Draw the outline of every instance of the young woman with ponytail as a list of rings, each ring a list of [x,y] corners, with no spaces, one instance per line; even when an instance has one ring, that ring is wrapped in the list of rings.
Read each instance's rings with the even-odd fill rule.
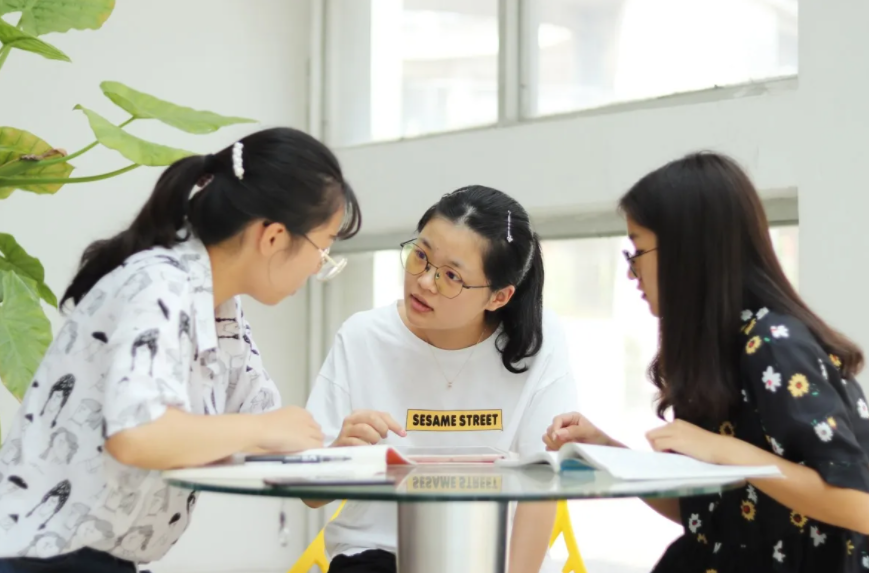
[[[330,279],[343,267],[327,255],[332,241],[353,236],[361,226],[358,204],[333,154],[317,140],[294,129],[278,128],[255,133],[216,154],[184,158],[166,169],[132,226],[112,238],[96,242],[86,249],[79,269],[63,298],[69,318],[37,371],[0,453],[0,573],[57,571],[98,573],[135,572],[138,564],[159,560],[186,530],[196,495],[164,485],[159,470],[206,464],[238,452],[303,450],[323,444],[321,428],[303,408],[281,406],[278,390],[267,374],[241,309],[240,294],[272,306],[295,292],[313,274]]]
[[[310,397],[307,407],[323,426],[326,442],[338,447],[382,443],[406,446],[491,446],[527,454],[545,449],[538,439],[554,415],[576,400],[565,341],[555,316],[543,312],[542,301],[544,274],[540,245],[524,208],[509,196],[492,188],[472,185],[444,196],[421,217],[417,237],[402,244],[401,259],[405,269],[404,300],[386,307],[356,314],[342,326]],[[330,573],[393,573],[396,569],[396,504],[348,502],[348,506],[326,529],[326,547],[332,559]],[[555,513],[555,504],[519,504],[513,522],[509,570],[514,573],[538,572],[544,559]],[[324,502],[308,502],[313,507]]]

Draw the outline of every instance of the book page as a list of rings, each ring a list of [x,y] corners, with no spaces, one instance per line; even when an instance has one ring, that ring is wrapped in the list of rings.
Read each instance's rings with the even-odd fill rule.
[[[451,464],[456,463],[490,463],[500,459],[504,459],[510,457],[508,452],[487,446],[429,446],[425,447],[411,446],[396,446],[395,450],[409,460],[418,463],[426,463],[430,464],[445,463]]]
[[[522,467],[532,465],[549,465],[555,471],[559,466],[559,460],[557,452],[539,452],[532,455],[519,458],[500,459],[495,461],[495,465],[507,467]]]
[[[191,481],[216,479],[221,480],[261,480],[267,478],[290,477],[360,477],[376,475],[386,471],[385,461],[378,465],[372,464],[349,462],[337,462],[286,464],[278,462],[251,462],[242,464],[231,464],[173,470],[163,472],[164,479],[175,479]]]
[[[370,476],[386,472],[387,464],[402,465],[412,463],[388,446],[367,446],[330,448],[306,450],[297,454],[287,454],[291,458],[297,455],[318,456],[335,460],[316,463],[283,463],[279,461],[261,461],[241,463],[222,463],[201,467],[181,469],[163,472],[163,477],[186,480],[211,479],[257,479],[287,477],[335,477],[339,476],[356,477]]]
[[[616,478],[624,480],[661,480],[717,478],[778,477],[782,475],[775,466],[726,466],[705,463],[686,456],[677,454],[639,451],[622,448],[581,444],[575,444],[576,448],[590,461]]]

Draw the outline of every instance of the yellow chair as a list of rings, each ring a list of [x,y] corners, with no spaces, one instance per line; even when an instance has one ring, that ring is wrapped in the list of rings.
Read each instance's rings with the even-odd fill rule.
[[[550,540],[549,545],[550,549],[561,534],[563,538],[568,552],[568,557],[561,573],[588,573],[586,569],[577,545],[570,518],[567,501],[562,500],[557,503],[557,511],[552,534]]]
[[[587,573],[586,569],[578,548],[570,519],[567,502],[562,500],[557,503],[557,511],[552,534],[550,539],[549,546],[551,548],[559,536],[563,536],[568,552],[568,559],[561,573]],[[308,573],[312,567],[317,566],[322,573],[328,573],[329,563],[325,551],[324,530],[321,530],[315,539],[303,553],[299,559],[287,573]],[[346,501],[343,501],[330,520],[335,519],[344,507]]]
[[[289,571],[288,573],[309,573],[310,569],[316,565],[322,573],[326,573],[329,568],[329,562],[325,550],[324,529],[321,530],[313,541]],[[344,507],[347,500],[343,500],[329,521],[335,519]]]

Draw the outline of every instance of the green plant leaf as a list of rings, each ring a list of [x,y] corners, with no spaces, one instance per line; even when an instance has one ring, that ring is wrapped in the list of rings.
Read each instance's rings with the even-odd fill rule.
[[[3,255],[0,259],[0,270],[14,272],[35,282],[35,287],[40,297],[53,307],[57,307],[57,298],[44,281],[44,268],[40,261],[26,252],[11,234],[0,233],[0,251]]]
[[[38,293],[41,299],[45,301],[48,304],[55,308],[59,307],[58,306],[58,302],[56,296],[46,283],[42,283],[38,284]]]
[[[8,271],[0,271],[0,288],[4,296],[0,309],[0,378],[13,395],[20,400],[26,391],[52,338],[50,323],[43,311],[38,298],[18,274]]]
[[[71,62],[70,58],[60,50],[53,46],[29,34],[6,22],[0,18],[0,43],[18,49],[35,53],[49,59]]]
[[[29,277],[38,282],[44,282],[44,270],[43,266],[38,259],[29,255],[20,245],[11,234],[4,233],[0,233],[0,253],[2,253],[5,261],[12,268],[6,270],[13,270],[21,275]]]
[[[208,134],[226,126],[243,123],[255,123],[255,120],[239,117],[232,117],[224,116],[208,111],[202,111],[177,105],[138,91],[118,82],[106,81],[100,84],[103,93],[117,105],[138,119],[155,119],[185,132],[196,134]]]
[[[0,176],[8,177],[14,175],[24,177],[67,178],[72,172],[74,167],[68,163],[62,163],[41,167],[35,162],[23,161],[19,158],[23,155],[42,155],[50,151],[54,148],[43,140],[29,132],[11,127],[0,127]],[[39,194],[52,194],[57,192],[64,184],[34,184],[24,185],[18,188]],[[6,199],[17,187],[0,187],[0,199]]]
[[[110,16],[114,8],[115,0],[0,0],[0,15],[15,12],[22,12],[20,25],[23,30],[36,36],[40,36],[52,32],[66,32],[72,29],[82,30],[100,28]]]
[[[75,108],[84,112],[97,139],[101,144],[120,153],[125,157],[137,164],[149,166],[164,166],[169,165],[180,159],[195,154],[188,151],[169,147],[143,140],[128,133],[96,113],[78,104]]]

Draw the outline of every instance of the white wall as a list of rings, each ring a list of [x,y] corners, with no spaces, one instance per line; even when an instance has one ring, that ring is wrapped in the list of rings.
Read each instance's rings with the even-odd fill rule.
[[[74,64],[52,62],[24,52],[13,52],[0,74],[3,87],[0,124],[26,128],[56,146],[73,151],[93,141],[83,114],[71,110],[79,102],[118,122],[126,117],[99,92],[99,81],[116,80],[179,104],[258,119],[262,124],[229,128],[209,136],[190,136],[155,123],[132,124],[131,132],[166,144],[202,152],[219,149],[252,130],[275,125],[305,127],[307,112],[307,65],[310,18],[308,0],[127,0],[120,2],[102,30],[46,36],[71,57]],[[82,250],[90,242],[124,228],[148,194],[160,170],[141,168],[118,179],[63,188],[55,197],[18,192],[0,205],[0,230],[13,233],[30,253],[43,260],[49,284],[59,296],[70,279]],[[298,533],[286,549],[277,543],[278,518],[276,501],[205,496],[190,531],[155,572],[285,571],[303,548],[304,514],[297,505],[291,505],[290,526]],[[306,334],[290,325],[304,325],[307,316],[304,292],[271,310],[248,304],[248,314],[272,376],[280,383],[285,402],[304,404]],[[96,174],[123,166],[126,161],[113,151],[93,151],[75,162],[77,175]],[[4,388],[0,393],[0,416],[6,433],[15,404]]]
[[[864,24],[869,18],[869,3],[846,0],[800,0],[800,68],[798,153],[797,158],[800,189],[800,279],[802,292],[829,322],[854,337],[865,350],[869,351],[869,306],[866,299],[869,240],[866,224],[869,213],[869,183],[866,175],[869,164],[869,145],[866,140],[866,129],[869,124],[869,76],[864,72],[869,54],[869,41]],[[864,386],[869,377],[863,375]]]
[[[773,197],[796,184],[795,142],[798,123],[796,80],[783,80],[749,88],[729,88],[669,98],[505,127],[495,127],[411,140],[342,149],[339,153],[346,175],[362,197],[365,218],[364,235],[410,230],[426,206],[436,201],[442,194],[471,183],[482,183],[504,190],[523,203],[532,215],[596,212],[612,210],[619,196],[644,173],[689,151],[703,148],[729,152],[748,167],[766,196]]]

